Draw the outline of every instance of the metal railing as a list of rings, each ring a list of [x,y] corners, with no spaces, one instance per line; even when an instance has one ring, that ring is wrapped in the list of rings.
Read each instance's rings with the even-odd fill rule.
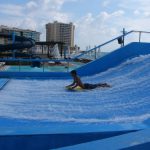
[[[142,34],[147,33],[145,34],[150,34],[150,32],[144,31],[136,31],[132,30],[130,31],[125,33],[115,38],[112,38],[114,39],[108,41],[93,48],[87,51],[85,51],[81,54],[74,57],[73,59],[78,59],[84,57],[82,56],[87,56],[88,53],[90,57],[90,55],[93,56],[94,56],[92,60],[94,60],[100,57],[102,55],[99,53],[103,52],[100,50],[105,46],[115,41],[119,42],[118,41],[118,39],[122,39],[122,43],[123,42],[121,46],[124,46],[125,44],[125,37],[132,33],[137,33],[139,34],[138,38],[138,42],[141,42]],[[129,42],[133,42],[135,41],[131,41]]]

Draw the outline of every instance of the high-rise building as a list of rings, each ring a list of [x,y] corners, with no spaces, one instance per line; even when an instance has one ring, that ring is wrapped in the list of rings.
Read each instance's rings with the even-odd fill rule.
[[[51,41],[58,42],[62,42],[67,46],[74,47],[74,35],[75,25],[74,27],[73,23],[65,24],[67,23],[62,23],[55,21],[56,22],[46,24],[46,41],[51,42]]]
[[[37,42],[40,41],[40,32],[33,31],[28,29],[22,29],[11,27],[1,25],[0,28],[0,33],[4,33],[8,34],[6,33],[10,34],[15,33],[15,35],[19,36],[23,36],[29,38],[31,38]]]

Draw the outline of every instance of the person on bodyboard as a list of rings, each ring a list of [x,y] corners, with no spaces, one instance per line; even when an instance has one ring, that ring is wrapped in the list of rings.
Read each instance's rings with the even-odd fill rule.
[[[73,83],[65,87],[70,90],[74,90],[76,87],[80,87],[82,89],[94,89],[100,87],[111,87],[109,84],[105,83],[92,84],[86,83],[82,83],[81,79],[80,78],[77,74],[76,70],[72,70],[70,73],[73,78]]]

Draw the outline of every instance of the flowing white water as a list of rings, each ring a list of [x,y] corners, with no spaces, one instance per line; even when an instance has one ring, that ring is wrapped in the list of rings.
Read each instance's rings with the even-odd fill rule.
[[[150,119],[150,55],[145,55],[129,60],[114,68],[112,68],[107,71],[90,77],[85,77],[81,79],[87,83],[92,83],[107,82],[113,86],[110,88],[100,88],[89,91],[73,92],[69,92],[65,90],[64,86],[70,84],[73,80],[26,80],[28,79],[20,80],[11,80],[7,85],[0,93],[0,117],[26,119],[41,120],[53,122],[68,122],[91,123],[141,123],[146,120]]]

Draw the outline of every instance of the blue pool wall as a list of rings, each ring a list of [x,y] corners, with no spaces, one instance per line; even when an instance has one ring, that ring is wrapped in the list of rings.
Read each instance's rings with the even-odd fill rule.
[[[0,78],[34,78],[39,79],[37,78],[41,79],[39,78],[44,78],[59,79],[63,79],[70,78],[70,73],[68,72],[12,72],[6,71],[8,72],[0,72]]]
[[[126,131],[121,131],[103,132],[81,133],[77,133],[51,134],[39,134],[21,135],[1,135],[0,138],[0,149],[5,150],[47,150],[60,148],[74,145],[88,142],[105,139],[121,135],[123,135],[134,132],[138,132],[138,130],[124,130]]]
[[[0,79],[0,90],[2,90],[7,83],[8,83],[9,79]]]
[[[125,46],[114,51],[103,57],[89,63],[77,69],[78,74],[81,76],[88,76],[100,73],[101,72],[108,70],[110,68],[114,67],[127,60],[138,56],[141,55],[143,55],[150,54],[150,43],[144,43],[134,42]],[[69,78],[71,77],[69,72],[0,72],[0,77],[7,78],[15,78],[19,77],[24,78],[24,77],[43,78],[52,78],[56,79]]]
[[[150,54],[150,43],[139,43],[135,42],[123,47],[118,49],[105,56],[101,58],[91,62],[77,69],[78,74],[81,76],[87,76],[97,74],[101,72],[103,72],[109,69],[110,68],[114,67],[120,64],[128,59],[130,59],[136,57],[140,55],[143,55]]]

